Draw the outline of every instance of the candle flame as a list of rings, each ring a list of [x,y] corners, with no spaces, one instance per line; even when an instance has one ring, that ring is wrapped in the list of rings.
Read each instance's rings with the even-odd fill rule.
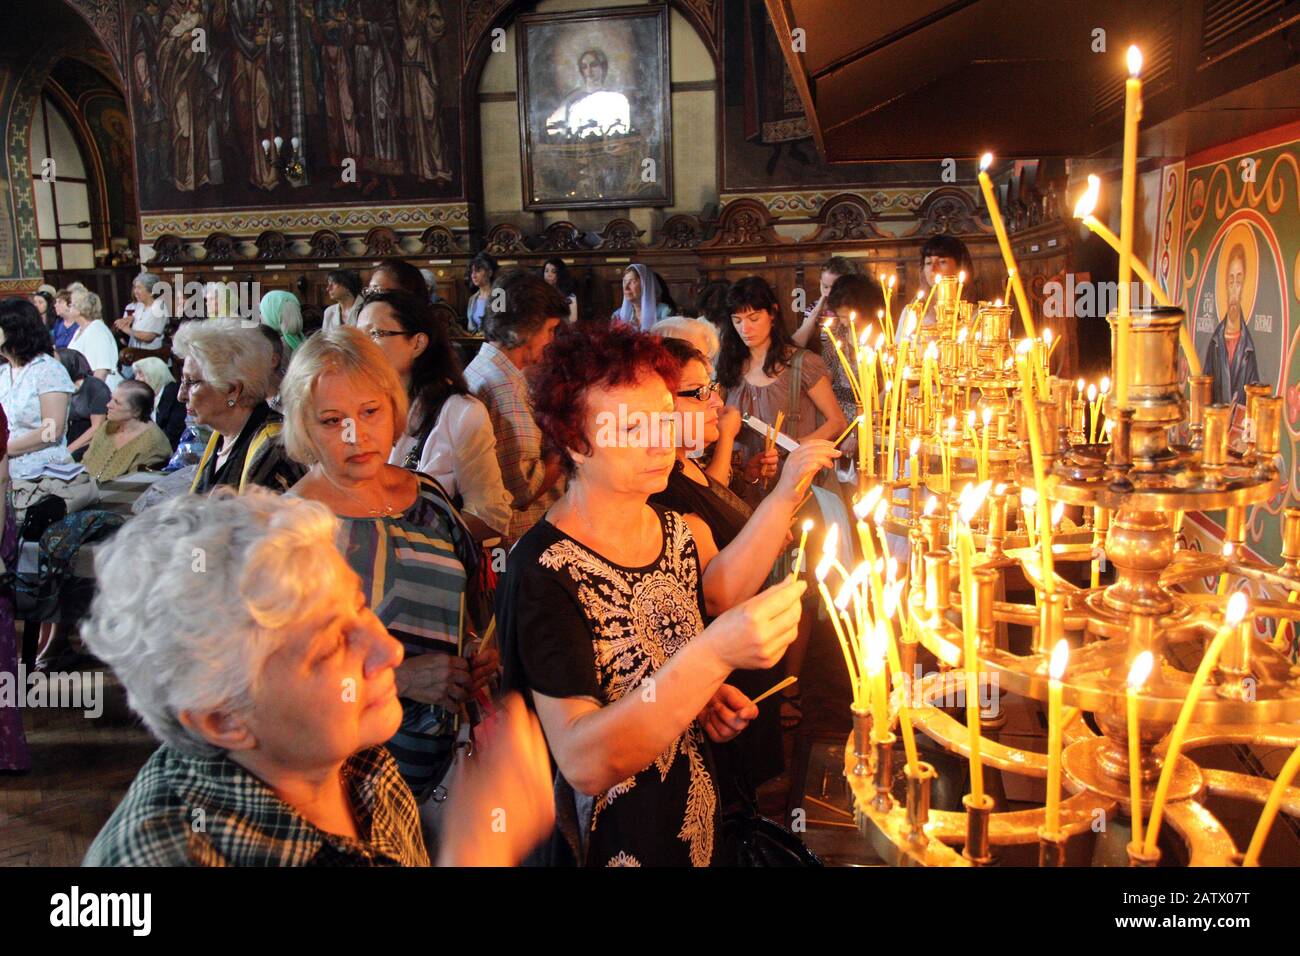
[[[1152,652],[1148,650],[1139,654],[1134,660],[1129,672],[1127,683],[1129,687],[1136,691],[1144,685],[1154,667],[1154,658]]]
[[[1140,49],[1135,45],[1130,45],[1127,51],[1126,58],[1129,75],[1134,78],[1139,77],[1143,63],[1143,58]]]
[[[994,306],[999,308],[1003,305],[1002,300],[999,296],[994,302]]]
[[[938,351],[936,342],[931,341],[927,347],[924,356],[925,359],[931,361],[937,361],[938,357]]]
[[[840,611],[844,611],[852,597],[853,589],[853,582],[861,568],[860,566],[841,586],[834,599],[834,605]]]
[[[968,330],[966,327],[962,327],[959,331],[956,342],[963,345],[967,338]]]
[[[1074,207],[1074,217],[1078,219],[1085,219],[1093,214],[1099,199],[1100,185],[1099,177],[1090,173],[1087,178],[1087,186]]]
[[[980,172],[986,172],[993,162],[993,154],[990,152],[986,152],[981,157],[979,163],[979,168]]]
[[[965,499],[960,508],[960,517],[963,522],[969,526],[982,505],[992,486],[990,479],[972,489],[968,483],[961,496]]]
[[[1027,508],[1031,508],[1035,506],[1037,502],[1037,493],[1035,489],[1031,488],[1022,488],[1020,496],[1022,505]]]
[[[933,495],[928,497],[923,509],[923,514],[927,516],[933,515],[938,503],[938,499]]]
[[[806,519],[801,526],[802,533],[806,534],[810,532],[814,526],[812,519]]]
[[[1077,380],[1076,387],[1081,397],[1085,390],[1085,381],[1082,377]]]
[[[1232,541],[1228,541],[1223,544],[1222,554],[1225,559],[1229,559],[1232,557],[1234,550],[1234,545]]]
[[[874,628],[867,638],[867,655],[873,671],[877,670],[883,666],[887,651],[888,639],[884,621],[877,621]]]
[[[909,452],[910,456],[914,456],[918,455],[920,444],[920,437],[912,437],[910,444],[910,448]]]
[[[863,494],[854,505],[853,509],[855,516],[860,520],[864,520],[872,511],[883,492],[883,485],[876,485]]]
[[[958,276],[958,280],[959,284],[964,284],[966,278],[966,274],[964,270],[959,270]]]
[[[833,558],[837,551],[838,547],[839,525],[831,523],[824,538],[822,553],[829,558]]]
[[[1101,395],[1105,395],[1109,393],[1111,386],[1111,381],[1108,376],[1104,376],[1101,381],[1100,388]]]
[[[888,286],[892,290],[896,284],[897,278],[896,274],[891,274],[889,277]]]
[[[987,429],[992,419],[992,409],[989,407],[985,407],[982,412],[982,419],[984,427]]]
[[[1049,666],[1049,675],[1051,680],[1060,681],[1067,667],[1069,655],[1069,643],[1064,639],[1060,639],[1053,649]]]
[[[1238,591],[1230,598],[1225,618],[1225,623],[1235,626],[1243,620],[1248,609],[1248,600],[1245,592]]]
[[[1045,328],[1042,335],[1043,341],[1045,346],[1050,346],[1053,340],[1053,333],[1051,328]]]
[[[1095,402],[1098,392],[1096,384],[1089,384],[1086,391],[1087,399],[1089,403]]]
[[[1017,345],[1017,354],[1022,356],[1027,354],[1034,349],[1033,339],[1025,338]]]
[[[889,506],[889,502],[885,500],[880,500],[876,506],[873,515],[873,521],[878,525],[882,525],[888,513]]]
[[[897,581],[899,563],[896,557],[891,555],[886,566],[886,575],[887,579],[891,584]],[[887,610],[887,615],[892,616],[892,611]]]

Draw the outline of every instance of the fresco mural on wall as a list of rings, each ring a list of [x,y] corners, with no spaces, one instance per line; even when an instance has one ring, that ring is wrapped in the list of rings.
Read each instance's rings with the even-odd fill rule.
[[[1284,400],[1281,464],[1284,485],[1275,497],[1247,511],[1247,546],[1266,561],[1280,561],[1282,509],[1295,506],[1300,446],[1300,327],[1295,306],[1300,294],[1300,134],[1300,126],[1294,126],[1187,159],[1182,234],[1175,275],[1206,373],[1215,376],[1215,400],[1233,405],[1234,432],[1239,435],[1245,425],[1244,386],[1256,381],[1270,385]],[[1206,549],[1221,548],[1224,515],[1195,516],[1188,529],[1188,546]],[[1291,654],[1300,649],[1293,631]]]
[[[149,211],[458,197],[463,194],[460,120],[461,0],[128,0],[129,69],[142,209]]]

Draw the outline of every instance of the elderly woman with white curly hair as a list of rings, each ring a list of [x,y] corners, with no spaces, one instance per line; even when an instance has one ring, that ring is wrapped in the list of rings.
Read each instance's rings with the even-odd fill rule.
[[[428,865],[414,800],[383,745],[401,720],[395,673],[403,651],[370,610],[359,580],[334,548],[337,521],[319,504],[254,491],[244,496],[179,497],[141,515],[98,554],[95,567],[100,589],[83,633],[90,649],[113,668],[127,690],[128,702],[161,743],[90,848],[84,863],[97,866]],[[539,728],[517,698],[507,702],[493,733],[459,780],[439,863],[512,865],[547,831],[553,818],[549,766]],[[509,833],[494,832],[500,807],[509,815]],[[310,577],[291,571],[311,567]]]
[[[190,490],[200,494],[222,485],[242,490],[253,484],[284,492],[302,475],[302,469],[288,459],[279,438],[284,423],[266,402],[277,385],[274,348],[256,326],[233,319],[214,319],[184,324],[175,336],[174,350],[184,358],[178,397],[198,425],[213,429]]]

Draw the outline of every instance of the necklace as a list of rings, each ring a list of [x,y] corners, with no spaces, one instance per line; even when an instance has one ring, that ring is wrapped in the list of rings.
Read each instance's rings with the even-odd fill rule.
[[[395,508],[390,504],[386,503],[380,508],[366,508],[367,516],[371,518],[390,518],[402,515],[405,509],[401,508]],[[355,493],[351,493],[331,477],[323,468],[319,468],[319,473],[343,496],[355,501]]]

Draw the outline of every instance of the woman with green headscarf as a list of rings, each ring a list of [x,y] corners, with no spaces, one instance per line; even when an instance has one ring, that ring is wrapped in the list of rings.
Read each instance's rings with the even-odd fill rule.
[[[261,322],[278,333],[285,344],[289,353],[297,349],[304,340],[301,308],[296,296],[286,291],[272,291],[263,296],[260,303]]]

